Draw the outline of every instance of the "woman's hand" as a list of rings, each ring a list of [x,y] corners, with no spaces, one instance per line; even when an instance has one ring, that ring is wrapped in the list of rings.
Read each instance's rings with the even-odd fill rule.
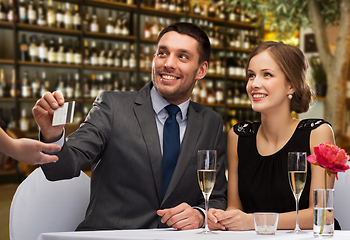
[[[208,225],[210,230],[226,230],[224,226],[220,223],[218,221],[215,215],[216,214],[225,212],[224,210],[218,209],[210,208],[208,212]]]
[[[243,212],[243,211],[236,209],[232,209],[234,210],[228,210],[220,212],[217,212],[213,214],[216,218],[218,222],[219,223],[227,229],[225,230],[236,231],[250,230],[254,229],[254,225],[253,214],[248,214]]]

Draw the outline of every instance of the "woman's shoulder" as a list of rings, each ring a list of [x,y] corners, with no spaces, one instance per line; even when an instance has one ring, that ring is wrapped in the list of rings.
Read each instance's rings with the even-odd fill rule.
[[[300,121],[297,127],[297,129],[302,130],[311,130],[315,129],[324,124],[329,124],[327,125],[331,126],[331,124],[323,119],[309,118],[311,119],[304,119]]]
[[[238,135],[241,136],[247,136],[256,135],[256,134],[261,123],[259,122],[242,122],[235,124],[233,127],[234,132]]]

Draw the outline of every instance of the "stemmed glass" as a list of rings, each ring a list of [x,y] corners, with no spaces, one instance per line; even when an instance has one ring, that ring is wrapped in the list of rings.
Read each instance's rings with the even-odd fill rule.
[[[216,150],[198,150],[197,159],[197,173],[199,185],[203,194],[205,202],[205,229],[201,232],[199,233],[213,233],[209,230],[208,223],[208,208],[209,198],[214,187],[216,179],[216,161],[217,155]]]
[[[296,226],[294,230],[288,233],[306,233],[300,229],[299,224],[298,214],[299,204],[299,200],[305,185],[307,174],[307,156],[306,152],[289,152],[288,155],[288,175],[290,186],[295,198],[296,204]]]

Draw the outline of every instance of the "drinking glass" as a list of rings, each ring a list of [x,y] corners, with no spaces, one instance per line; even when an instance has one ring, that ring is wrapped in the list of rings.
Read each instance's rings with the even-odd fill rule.
[[[197,159],[197,173],[199,185],[204,197],[205,203],[205,229],[201,232],[199,233],[213,233],[209,230],[208,223],[208,218],[207,214],[208,212],[208,208],[209,198],[214,187],[216,179],[216,161],[217,155],[216,150],[198,150]]]
[[[299,228],[298,212],[299,206],[299,200],[305,185],[307,173],[307,156],[306,152],[289,152],[288,155],[288,175],[290,186],[295,198],[296,206],[296,226],[294,230],[288,233],[306,233]]]

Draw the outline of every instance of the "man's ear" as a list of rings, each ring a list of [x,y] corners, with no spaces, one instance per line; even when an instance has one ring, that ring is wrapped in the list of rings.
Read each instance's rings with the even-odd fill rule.
[[[198,80],[204,78],[207,72],[208,68],[208,62],[206,61],[204,61],[199,67],[197,71],[195,79]]]

